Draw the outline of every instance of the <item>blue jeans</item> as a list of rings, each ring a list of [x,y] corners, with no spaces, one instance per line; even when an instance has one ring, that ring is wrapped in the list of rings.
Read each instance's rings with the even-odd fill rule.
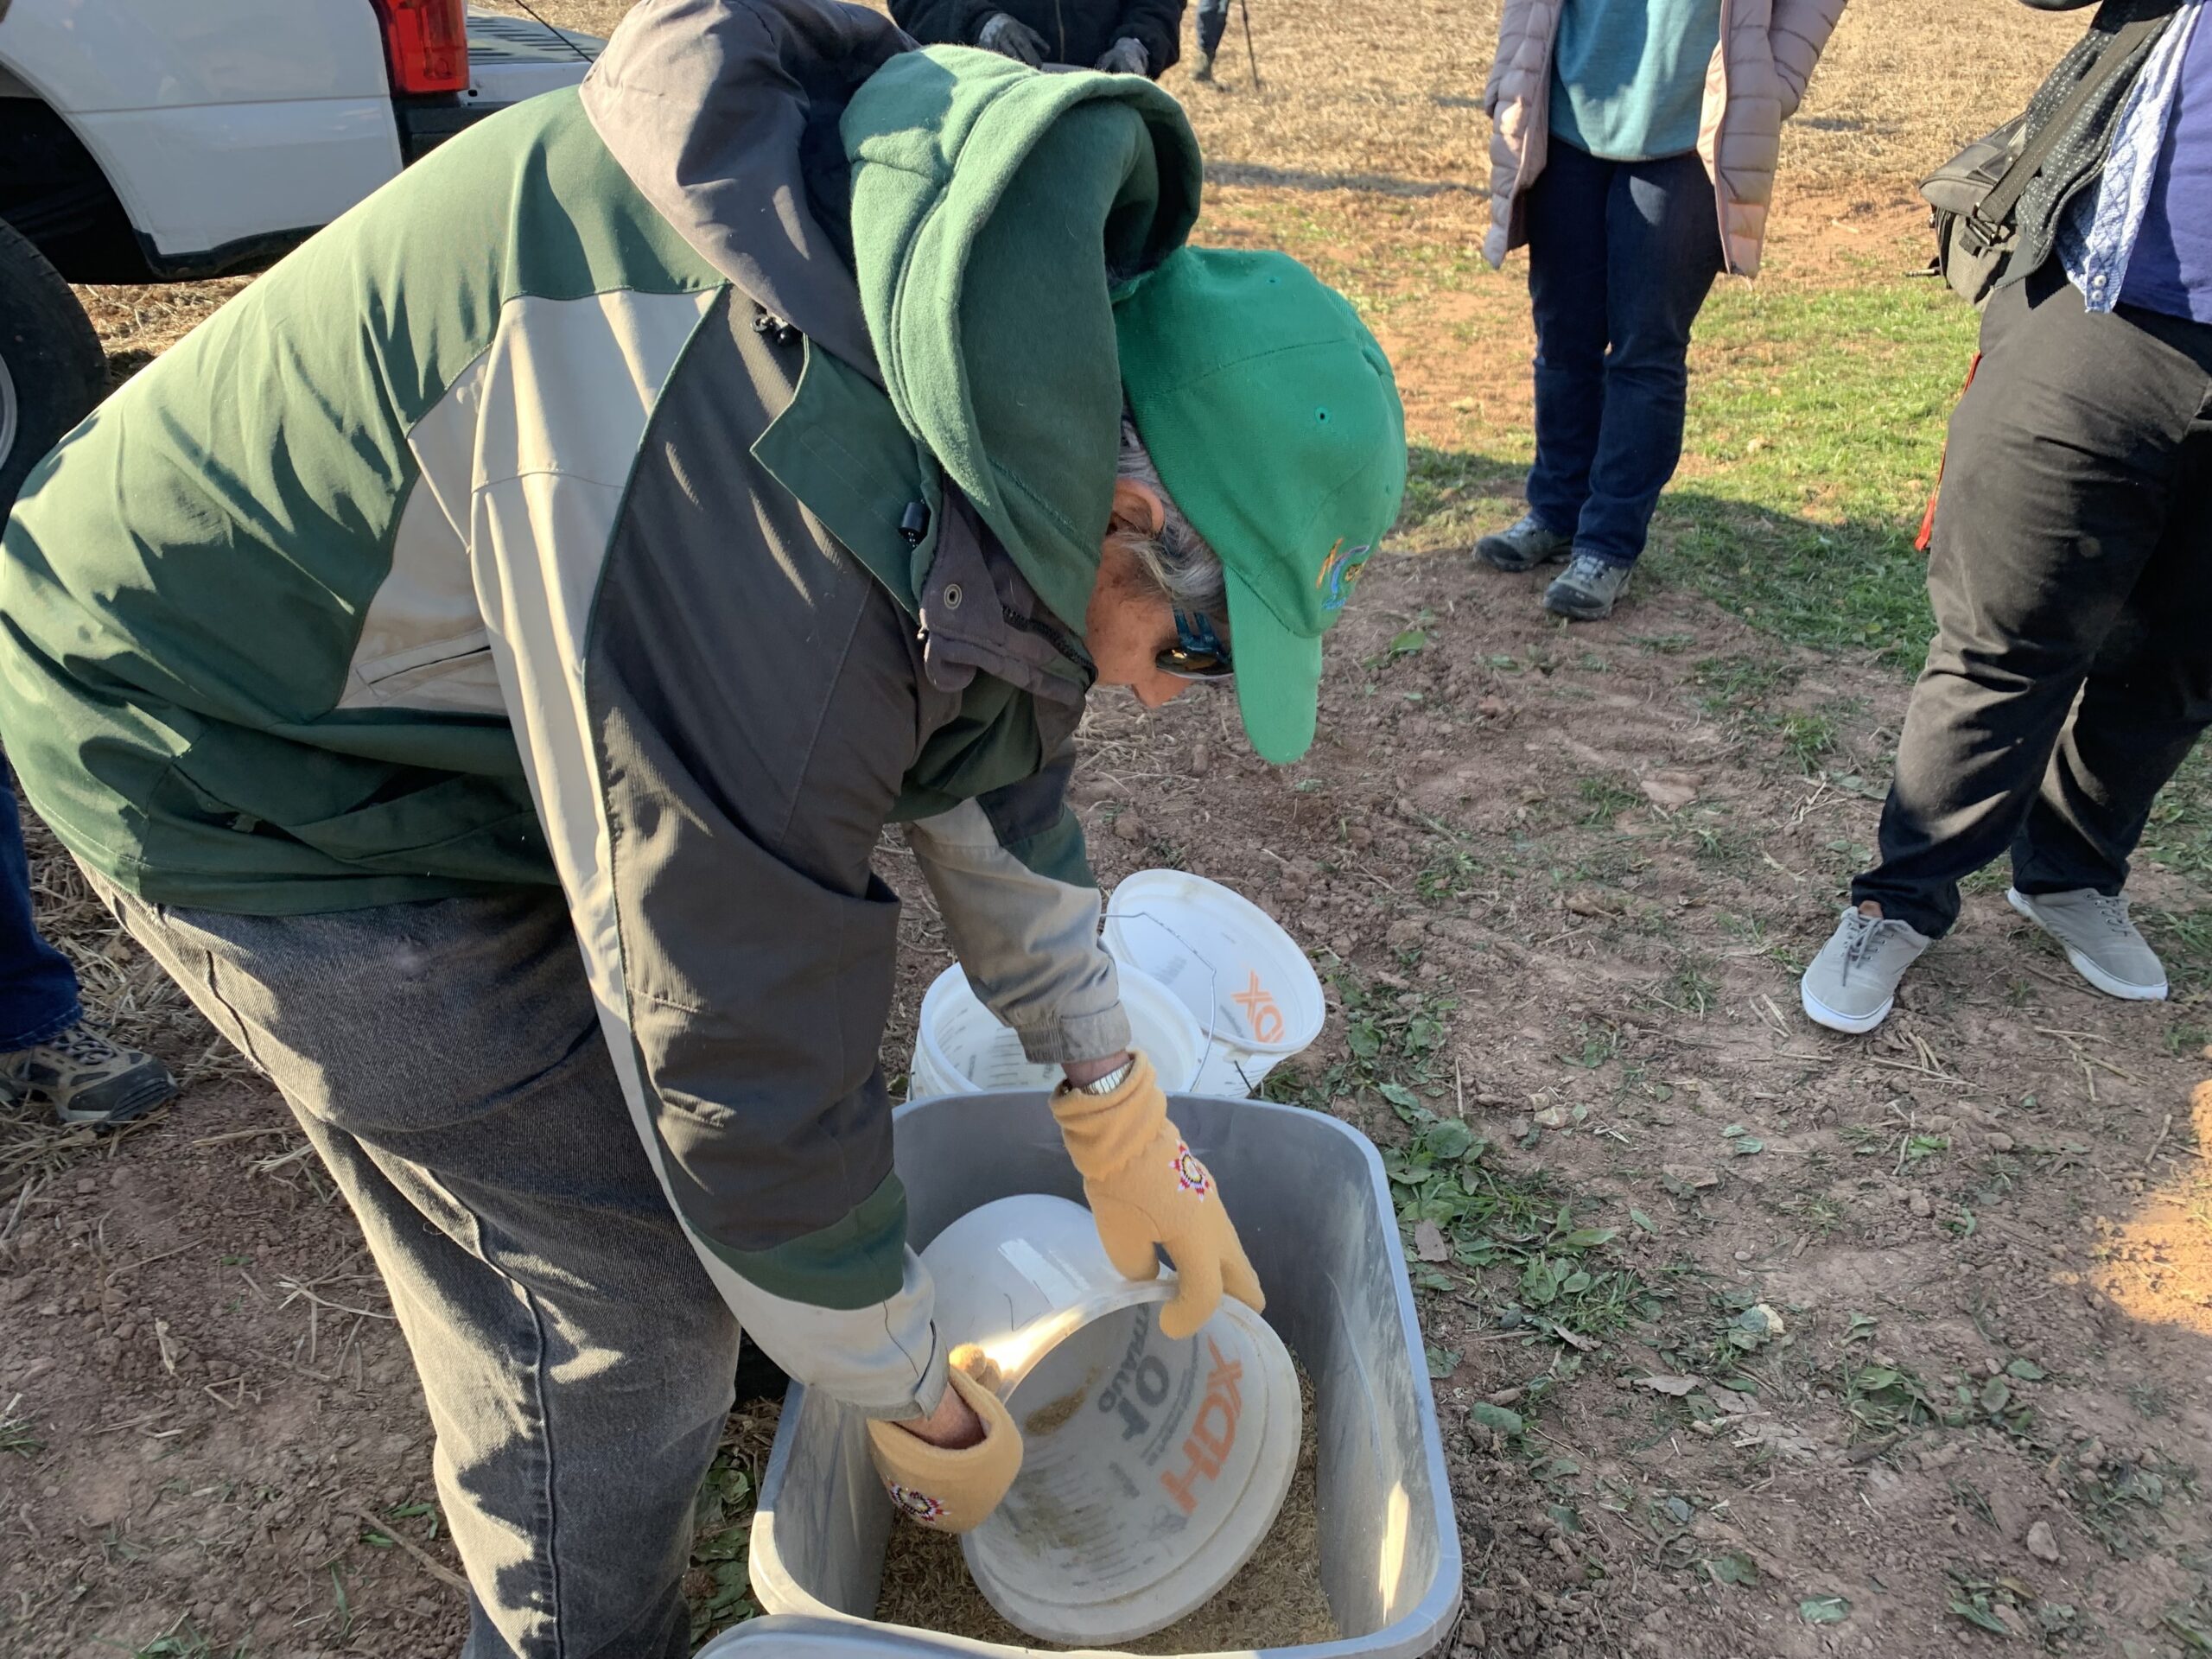
[[[1547,166],[1525,199],[1530,289],[1537,341],[1535,371],[1535,460],[1524,492],[1531,512],[1550,530],[1573,537],[1576,551],[1625,566],[1640,556],[1657,499],[1680,460],[1688,385],[1687,354],[1693,323],[1723,264],[1713,187],[1696,154],[1622,163],[1595,157],[1553,137]]]
[[[77,978],[67,960],[40,936],[34,919],[28,861],[10,772],[0,760],[0,1052],[28,1048],[59,1034],[81,1019]]]

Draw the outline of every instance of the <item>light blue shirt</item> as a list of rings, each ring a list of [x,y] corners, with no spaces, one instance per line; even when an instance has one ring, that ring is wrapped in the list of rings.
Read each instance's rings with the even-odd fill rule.
[[[1598,156],[1616,161],[1643,161],[1690,152],[1698,142],[1708,65],[1719,41],[1722,0],[1565,0],[1554,53],[1549,125],[1554,137]]]
[[[2120,301],[2127,270],[2145,220],[2168,126],[2177,100],[2187,46],[2202,15],[2202,0],[2187,0],[2152,51],[2120,113],[2104,169],[2095,184],[2075,198],[2059,229],[2058,252],[2063,268],[2092,312],[2109,312]]]

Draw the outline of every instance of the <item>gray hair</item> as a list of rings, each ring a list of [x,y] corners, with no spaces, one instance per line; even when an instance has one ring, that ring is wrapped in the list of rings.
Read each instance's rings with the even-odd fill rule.
[[[1190,524],[1167,492],[1133,423],[1125,416],[1122,423],[1118,477],[1142,484],[1159,495],[1164,508],[1163,525],[1154,536],[1117,527],[1114,538],[1135,558],[1146,575],[1177,610],[1222,622],[1226,617],[1225,580],[1218,557],[1203,537]]]

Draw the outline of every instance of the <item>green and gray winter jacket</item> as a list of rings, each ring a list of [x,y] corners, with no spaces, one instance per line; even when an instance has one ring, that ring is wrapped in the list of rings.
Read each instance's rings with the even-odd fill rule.
[[[1128,1037],[1066,785],[1090,664],[1077,637],[1110,505],[1121,399],[1105,271],[1152,264],[1183,239],[1197,208],[1197,151],[1173,100],[1130,77],[1045,75],[963,48],[921,54],[880,15],[828,0],[645,0],[579,92],[537,99],[458,137],[302,247],[120,391],[34,473],[5,535],[0,593],[0,734],[35,804],[79,859],[152,902],[274,915],[375,906],[516,883],[561,884],[635,1121],[710,1270],[744,1320],[794,1373],[874,1412],[927,1408],[939,1385],[926,1281],[907,1251],[878,1048],[891,998],[898,903],[869,867],[883,825],[902,820],[976,988],[1041,1062],[1110,1054]]]

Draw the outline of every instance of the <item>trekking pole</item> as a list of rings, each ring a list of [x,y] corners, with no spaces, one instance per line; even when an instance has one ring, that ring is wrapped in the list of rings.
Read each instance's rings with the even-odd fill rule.
[[[1247,46],[1249,60],[1255,92],[1263,90],[1258,68],[1249,20],[1249,0],[1238,0],[1243,25],[1243,29]]]

